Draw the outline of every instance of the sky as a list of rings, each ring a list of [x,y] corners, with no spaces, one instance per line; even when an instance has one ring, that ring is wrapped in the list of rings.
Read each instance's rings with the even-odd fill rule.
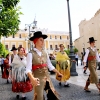
[[[23,29],[25,28],[25,24],[29,24],[33,22],[36,15],[37,27],[43,29],[43,28],[47,29],[51,31],[64,31],[69,32],[68,19],[68,13],[67,4],[67,0],[20,0],[19,6],[21,7],[21,12],[24,14],[20,16],[20,18],[21,22],[19,27],[21,28],[19,29]],[[87,20],[91,19],[100,7],[100,0],[69,0],[70,10],[71,22],[72,34],[72,38],[75,39],[79,37],[79,26],[78,26],[81,21],[85,19]]]

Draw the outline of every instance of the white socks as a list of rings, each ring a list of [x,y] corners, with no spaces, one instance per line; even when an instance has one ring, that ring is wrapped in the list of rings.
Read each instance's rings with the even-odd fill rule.
[[[25,93],[22,93],[22,97],[25,97]]]
[[[65,81],[65,85],[69,84],[67,83],[69,82]]]

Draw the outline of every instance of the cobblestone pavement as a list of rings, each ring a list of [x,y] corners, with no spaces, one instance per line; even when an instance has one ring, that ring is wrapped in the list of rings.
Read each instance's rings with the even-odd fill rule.
[[[54,86],[58,92],[59,94],[60,92],[61,98],[60,96],[60,100],[100,100],[100,96],[97,90],[95,90],[91,89],[91,93],[88,93],[84,92],[83,87],[76,85],[70,83],[70,87],[65,87],[67,88],[63,87],[63,84],[61,87],[59,86],[57,81],[53,78],[52,81],[54,85]],[[6,84],[6,80],[2,79],[0,74],[0,100],[16,100],[16,94],[11,91],[11,84]],[[33,91],[29,93],[26,93],[27,99],[25,100],[32,100],[33,96],[32,98]],[[21,100],[21,99],[22,98],[18,99]]]

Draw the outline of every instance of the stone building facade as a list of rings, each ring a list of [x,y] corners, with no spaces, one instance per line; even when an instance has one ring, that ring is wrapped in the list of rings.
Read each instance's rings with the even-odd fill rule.
[[[85,51],[89,45],[87,42],[89,41],[89,37],[93,37],[97,40],[96,44],[96,48],[99,49],[100,49],[100,8],[90,20],[86,20],[86,19],[81,21],[79,25],[79,29],[80,37],[75,40],[74,43],[75,47],[78,48],[79,52],[79,55],[82,51],[83,53],[83,48],[85,48]]]

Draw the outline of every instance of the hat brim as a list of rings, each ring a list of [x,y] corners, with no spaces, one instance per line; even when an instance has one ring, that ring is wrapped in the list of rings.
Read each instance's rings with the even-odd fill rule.
[[[93,40],[95,41],[88,41],[87,43],[93,42],[98,40]]]
[[[10,51],[16,50],[18,49],[13,49]]]
[[[41,34],[43,35],[35,36],[34,36],[28,39],[31,41],[32,41],[36,38],[38,38],[43,37],[41,38],[45,39],[49,36],[45,35]]]

